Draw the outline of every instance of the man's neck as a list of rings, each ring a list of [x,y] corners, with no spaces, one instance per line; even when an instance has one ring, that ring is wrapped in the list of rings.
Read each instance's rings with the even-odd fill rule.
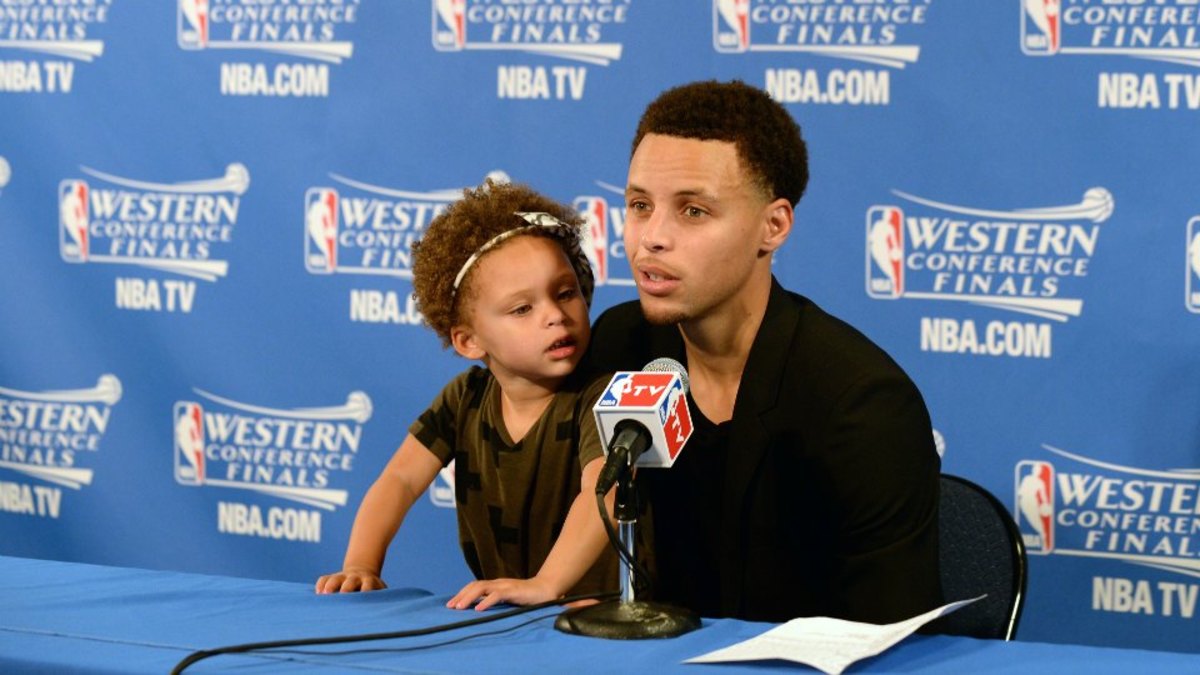
[[[693,398],[707,418],[717,424],[732,418],[734,404],[751,348],[764,318],[770,290],[769,278],[763,291],[745,294],[741,302],[734,303],[717,313],[680,324],[679,329],[684,341]]]

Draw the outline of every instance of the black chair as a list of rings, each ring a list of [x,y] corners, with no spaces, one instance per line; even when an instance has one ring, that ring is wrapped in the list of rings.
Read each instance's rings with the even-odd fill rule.
[[[941,578],[944,598],[948,602],[975,597],[987,593],[986,597],[936,621],[935,632],[973,637],[1010,640],[1014,638],[1024,602],[1027,565],[1025,548],[1019,530],[1005,506],[983,487],[962,478],[942,473],[940,478],[939,535]]]

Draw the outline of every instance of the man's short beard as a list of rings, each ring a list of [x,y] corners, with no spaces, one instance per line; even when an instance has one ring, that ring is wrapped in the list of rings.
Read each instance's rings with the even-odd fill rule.
[[[682,310],[676,309],[661,309],[654,313],[650,313],[647,309],[645,302],[640,302],[642,311],[645,318],[650,325],[663,326],[676,325],[691,319],[691,315]]]

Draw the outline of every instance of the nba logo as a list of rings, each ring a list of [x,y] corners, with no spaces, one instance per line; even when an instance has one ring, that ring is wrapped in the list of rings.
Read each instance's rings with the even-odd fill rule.
[[[465,45],[466,39],[465,8],[466,0],[433,0],[433,41],[435,49],[442,51],[461,51]]]
[[[867,248],[866,273],[867,293],[871,298],[894,299],[902,296],[904,288],[904,214],[899,208],[892,206],[874,206],[867,211]]]
[[[713,0],[714,26],[714,48],[719,52],[740,53],[748,50],[750,42],[749,8],[750,0]]]
[[[192,402],[177,402],[174,408],[175,456],[175,477],[178,483],[189,485],[200,485],[204,483],[205,473],[203,411],[199,404]]]
[[[606,200],[600,197],[590,196],[578,197],[574,202],[574,207],[585,220],[587,226],[584,230],[582,244],[593,270],[597,284],[602,286],[607,280],[608,218],[609,210]]]
[[[79,180],[65,180],[60,183],[59,190],[60,236],[60,254],[65,261],[76,263],[86,262],[89,255],[89,236],[88,231],[89,209],[88,197],[89,190],[86,182]]]
[[[626,372],[622,372],[614,375],[608,386],[597,403],[597,407],[614,407],[620,404],[621,399],[632,389],[632,373]]]
[[[338,205],[339,196],[335,189],[328,188],[310,188],[305,195],[305,265],[309,272],[323,274],[333,273],[337,266]]]
[[[1200,216],[1195,216],[1188,222],[1187,231],[1186,291],[1186,305],[1189,311],[1200,314]]]
[[[177,27],[177,40],[180,47],[184,49],[204,49],[209,41],[209,11],[208,0],[178,0]]]
[[[1049,462],[1024,460],[1017,464],[1015,473],[1016,493],[1016,520],[1028,553],[1048,554],[1054,549],[1054,468]]]
[[[1061,44],[1060,0],[1022,0],[1021,25],[1021,48],[1026,55],[1052,55],[1059,51]]]

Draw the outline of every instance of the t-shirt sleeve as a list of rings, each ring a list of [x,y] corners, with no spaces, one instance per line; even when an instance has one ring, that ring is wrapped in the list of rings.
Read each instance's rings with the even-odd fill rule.
[[[581,467],[585,466],[594,459],[603,458],[605,454],[596,423],[595,415],[593,411],[594,405],[602,394],[611,378],[609,373],[596,378],[587,385],[581,393],[577,413],[576,423],[579,430],[578,454]]]
[[[420,415],[409,427],[409,432],[441,461],[445,467],[454,457],[456,439],[457,411],[461,409],[462,402],[469,394],[471,383],[478,367],[474,367],[461,373],[448,383],[434,399],[429,408]]]

